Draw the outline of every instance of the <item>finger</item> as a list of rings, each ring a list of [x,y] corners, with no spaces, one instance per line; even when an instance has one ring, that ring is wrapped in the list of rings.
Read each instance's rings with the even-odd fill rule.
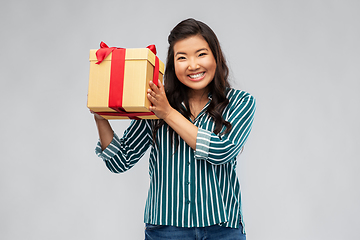
[[[148,89],[147,93],[151,95],[152,97],[156,98],[156,93],[150,89]]]
[[[156,97],[156,93],[151,89],[148,89],[147,92],[148,95],[149,93],[152,97]]]
[[[155,96],[154,98],[149,92],[147,95],[149,101],[153,104],[155,104],[156,100]]]
[[[159,79],[158,83],[158,87],[161,93],[162,91],[164,93],[165,92],[164,87],[161,81]]]
[[[158,86],[156,86],[151,80],[149,84],[151,88],[156,94],[160,93]]]

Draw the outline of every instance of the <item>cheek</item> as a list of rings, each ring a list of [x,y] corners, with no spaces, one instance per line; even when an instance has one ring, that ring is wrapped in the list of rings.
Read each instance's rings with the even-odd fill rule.
[[[179,78],[184,74],[184,70],[182,66],[180,65],[182,64],[174,64],[175,75]]]
[[[212,71],[214,71],[215,72],[217,64],[216,66],[216,63],[214,59],[210,62],[210,64]]]
[[[210,72],[215,72],[216,68],[216,62],[213,58],[209,57],[201,60],[203,61],[199,64],[203,67],[206,68],[207,71]]]
[[[179,74],[179,71],[177,66],[175,64],[174,67],[175,74],[179,79],[179,75],[178,77]]]
[[[208,70],[211,74],[215,74],[216,70],[216,68],[217,66],[215,61],[209,61],[208,64]]]

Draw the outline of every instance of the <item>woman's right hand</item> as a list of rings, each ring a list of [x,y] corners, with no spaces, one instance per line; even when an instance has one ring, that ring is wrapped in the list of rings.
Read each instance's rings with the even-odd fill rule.
[[[107,120],[105,118],[96,113],[91,110],[89,111],[94,115],[94,119],[97,120]]]

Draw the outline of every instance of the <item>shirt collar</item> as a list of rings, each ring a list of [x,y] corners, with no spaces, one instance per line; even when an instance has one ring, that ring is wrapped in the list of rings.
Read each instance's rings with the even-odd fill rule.
[[[208,95],[208,99],[209,99],[207,103],[205,104],[204,108],[203,108],[195,119],[195,120],[193,121],[189,120],[194,123],[205,114],[206,110],[207,109],[209,105],[212,100],[212,95],[210,92]],[[181,103],[181,104],[186,111],[186,107],[184,102]]]

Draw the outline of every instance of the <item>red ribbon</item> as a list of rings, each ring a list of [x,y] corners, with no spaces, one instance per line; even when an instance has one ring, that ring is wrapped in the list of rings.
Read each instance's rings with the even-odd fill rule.
[[[96,52],[96,56],[98,61],[96,64],[100,64],[110,53],[112,53],[111,66],[110,78],[109,97],[109,101],[108,106],[117,112],[97,112],[98,114],[108,116],[126,116],[132,119],[140,119],[136,116],[145,116],[154,115],[154,112],[127,112],[123,109],[122,105],[123,93],[124,75],[125,65],[125,59],[126,49],[113,47],[109,48],[104,42],[100,42],[100,49]],[[155,55],[155,64],[154,69],[153,80],[154,84],[158,85],[159,69],[159,60],[156,54],[156,49],[155,45],[149,45],[148,47]]]

